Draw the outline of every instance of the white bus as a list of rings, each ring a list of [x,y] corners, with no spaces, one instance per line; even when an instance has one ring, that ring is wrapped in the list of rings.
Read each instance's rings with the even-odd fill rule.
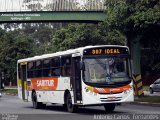
[[[45,107],[47,103],[53,103],[62,104],[66,107],[69,112],[75,112],[79,106],[95,105],[103,105],[106,111],[110,112],[114,110],[117,103],[127,102],[131,102],[134,100],[133,85],[130,63],[130,55],[128,47],[124,46],[112,45],[102,45],[98,46],[88,46],[55,53],[51,54],[47,54],[24,59],[18,60],[17,65],[17,78],[18,92],[18,96],[25,101],[32,101],[34,109],[41,108]]]

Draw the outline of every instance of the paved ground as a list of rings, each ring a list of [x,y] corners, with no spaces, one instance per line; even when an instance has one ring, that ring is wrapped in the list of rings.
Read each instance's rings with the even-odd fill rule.
[[[113,119],[118,120],[123,119],[121,120],[127,119],[126,120],[130,119],[134,119],[138,116],[144,117],[147,115],[149,115],[149,117],[154,117],[160,119],[160,107],[146,106],[142,105],[128,104],[122,104],[121,106],[117,106],[114,112],[112,113],[107,113],[105,112],[103,107],[97,106],[99,107],[89,107],[79,108],[78,112],[76,113],[69,113],[63,109],[64,108],[60,105],[47,105],[46,109],[34,109],[32,108],[32,104],[29,102],[24,102],[17,98],[19,97],[15,96],[9,96],[5,95],[0,98],[0,120],[10,120],[19,120],[54,120],[64,120],[62,119],[69,120],[83,120],[83,119],[87,120],[100,119],[111,120]],[[11,117],[10,118],[10,119],[7,118]]]

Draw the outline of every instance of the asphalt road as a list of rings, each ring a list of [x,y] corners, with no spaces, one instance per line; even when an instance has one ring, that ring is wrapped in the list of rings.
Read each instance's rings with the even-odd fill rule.
[[[0,99],[0,120],[114,120],[126,120],[133,119],[131,120],[138,119],[145,119],[149,120],[148,119],[154,120],[153,119],[157,120],[160,119],[160,107],[153,106],[149,106],[130,104],[123,104],[120,106],[116,106],[116,108],[114,112],[112,113],[107,113],[105,112],[103,107],[97,106],[79,108],[77,113],[69,113],[63,109],[62,105],[51,105],[53,104],[47,105],[46,109],[33,109],[32,107],[32,103],[28,102],[24,102],[17,97],[18,96],[9,96],[3,95]]]

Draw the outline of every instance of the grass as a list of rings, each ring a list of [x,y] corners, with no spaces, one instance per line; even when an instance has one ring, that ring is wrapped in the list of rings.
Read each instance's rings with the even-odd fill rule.
[[[141,97],[137,99],[135,99],[135,102],[143,102],[156,103],[160,103],[160,96],[144,96],[142,97]]]
[[[4,89],[3,92],[4,93],[12,95],[14,94],[15,95],[19,94],[18,93],[17,89]]]
[[[160,103],[160,96],[142,96],[144,97],[140,97],[136,99],[135,98],[135,102],[142,102],[155,103]],[[149,91],[149,86],[143,86],[143,91]]]
[[[149,86],[143,86],[143,91],[149,91]]]

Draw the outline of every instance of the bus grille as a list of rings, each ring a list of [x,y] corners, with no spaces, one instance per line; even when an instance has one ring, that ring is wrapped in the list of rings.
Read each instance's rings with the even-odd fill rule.
[[[100,98],[101,100],[101,102],[106,102],[115,101],[119,101],[123,98],[121,97],[109,97],[107,98]]]

